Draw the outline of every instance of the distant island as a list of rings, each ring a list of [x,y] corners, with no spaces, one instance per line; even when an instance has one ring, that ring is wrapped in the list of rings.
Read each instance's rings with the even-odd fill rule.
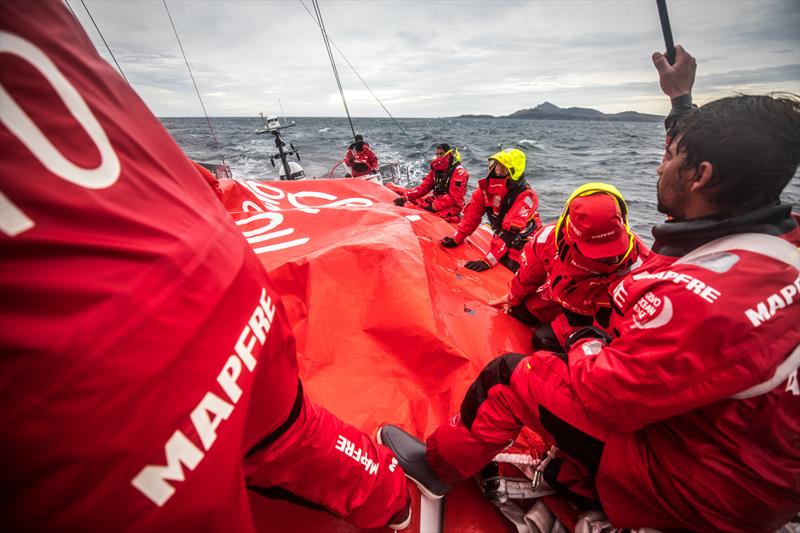
[[[664,120],[664,116],[640,113],[633,111],[628,111],[612,114],[606,114],[594,109],[577,107],[561,108],[549,102],[545,102],[533,108],[523,109],[506,116],[497,116],[482,114],[470,114],[460,115],[455,118],[475,118],[484,119],[488,118],[511,119],[569,120],[598,121],[637,122],[659,122]]]

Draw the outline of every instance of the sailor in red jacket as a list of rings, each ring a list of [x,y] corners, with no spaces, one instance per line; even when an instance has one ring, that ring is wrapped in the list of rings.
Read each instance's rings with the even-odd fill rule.
[[[364,142],[363,135],[357,133],[354,138],[354,142],[350,144],[344,159],[344,164],[350,168],[350,174],[353,178],[371,174],[378,172],[379,165],[377,157],[368,143]]]
[[[319,504],[365,528],[404,524],[409,495],[391,452],[305,397],[299,378],[294,339],[283,306],[263,267],[205,180],[131,88],[97,52],[73,15],[59,2],[24,3],[0,0],[1,101],[0,222],[0,428],[0,514],[7,531],[254,531],[246,487],[273,487]]]
[[[671,220],[654,227],[654,250],[642,266],[612,286],[611,336],[591,326],[572,333],[568,357],[542,351],[529,356],[508,353],[489,364],[468,392],[459,412],[435,431],[425,445],[398,428],[384,425],[378,436],[399,454],[401,467],[430,494],[441,497],[451,484],[476,473],[516,436],[524,424],[533,428],[558,449],[539,471],[557,491],[579,486],[562,475],[568,465],[571,475],[581,470],[590,483],[581,493],[598,501],[614,527],[736,532],[775,531],[800,513],[800,319],[800,230],[789,205],[779,203],[780,194],[800,164],[800,100],[795,96],[736,96],[713,101],[697,109],[690,109],[696,62],[682,47],[677,47],[674,66],[659,52],[653,56],[664,92],[672,98],[674,114],[668,119],[669,143],[658,172],[658,205]]]
[[[648,250],[646,246],[631,230],[628,224],[626,202],[615,186],[599,183],[586,183],[571,194],[558,221],[539,229],[526,244],[521,255],[521,267],[509,283],[509,293],[489,303],[504,309],[526,325],[535,329],[534,348],[561,351],[569,334],[578,327],[592,325],[596,319],[607,327],[611,311],[607,289],[610,283],[626,274],[641,263]]]
[[[526,163],[525,155],[520,149],[508,148],[489,157],[490,165],[487,177],[479,181],[453,237],[445,237],[440,243],[449,249],[460,244],[478,228],[485,213],[494,232],[489,251],[483,260],[470,261],[465,264],[466,268],[479,272],[487,270],[500,263],[515,272],[518,268],[520,252],[531,233],[542,225],[538,213],[538,197],[525,179],[524,174]]]
[[[436,150],[436,157],[430,164],[431,169],[420,185],[401,194],[399,198],[394,200],[395,205],[402,206],[408,201],[421,208],[433,212],[449,222],[456,223],[460,221],[468,185],[469,175],[465,168],[461,165],[461,157],[457,149],[453,148],[447,143],[441,143]]]

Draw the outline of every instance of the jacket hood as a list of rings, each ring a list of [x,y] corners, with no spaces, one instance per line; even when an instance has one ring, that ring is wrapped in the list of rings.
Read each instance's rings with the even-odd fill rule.
[[[507,148],[489,157],[489,161],[497,161],[509,170],[511,180],[514,181],[521,179],[524,174],[526,166],[526,156],[521,150],[514,148]]]

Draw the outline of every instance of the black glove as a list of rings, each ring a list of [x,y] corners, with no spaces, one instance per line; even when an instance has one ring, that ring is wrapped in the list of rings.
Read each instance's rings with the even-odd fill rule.
[[[427,211],[434,213],[435,211],[432,205],[433,204],[428,204],[423,208]]]
[[[566,350],[570,350],[573,345],[578,341],[583,339],[594,338],[598,339],[604,342],[604,344],[608,344],[612,341],[612,337],[605,331],[595,326],[588,326],[577,329],[568,336]]]
[[[458,242],[453,238],[448,236],[443,238],[440,243],[443,246],[447,248],[453,248],[457,246],[458,246]]]
[[[392,202],[397,206],[401,206],[402,208],[406,202],[405,198],[404,198],[401,196],[397,198]]]
[[[543,350],[553,352],[560,356],[565,356],[564,349],[560,344],[557,337],[550,324],[545,324],[537,328],[532,338],[532,346],[534,351]],[[562,358],[566,361],[566,357]]]
[[[480,260],[478,261],[470,261],[464,264],[465,268],[478,272],[489,270],[492,266],[484,260]]]

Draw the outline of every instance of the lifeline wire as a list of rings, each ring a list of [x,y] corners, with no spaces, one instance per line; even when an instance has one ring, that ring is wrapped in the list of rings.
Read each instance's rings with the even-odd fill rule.
[[[114,55],[95,21],[90,12],[84,1],[85,0],[80,0],[85,10],[94,26],[101,38],[119,71],[125,81],[129,86],[131,85],[127,79],[121,67],[117,61]],[[67,2],[67,4],[70,10],[75,15],[74,11],[72,9]]]
[[[164,6],[181,51],[199,100],[209,128],[219,153],[223,165],[225,165],[225,159],[211,123],[208,115],[191,69],[187,59],[168,7],[165,0],[161,0]]]
[[[352,121],[346,101],[343,90],[330,46],[320,9],[318,4],[318,0],[311,0],[316,14],[318,26],[319,26],[321,31],[332,67],[333,71],[347,116],[355,142],[355,135],[356,135]]]
[[[410,142],[415,143],[415,142],[408,134],[402,126],[389,111],[360,75],[341,50],[332,39],[328,37],[328,39],[353,72],[381,107],[407,138]],[[309,10],[303,1],[304,0],[299,0],[299,1],[306,11],[315,21],[319,25],[314,16]]]

